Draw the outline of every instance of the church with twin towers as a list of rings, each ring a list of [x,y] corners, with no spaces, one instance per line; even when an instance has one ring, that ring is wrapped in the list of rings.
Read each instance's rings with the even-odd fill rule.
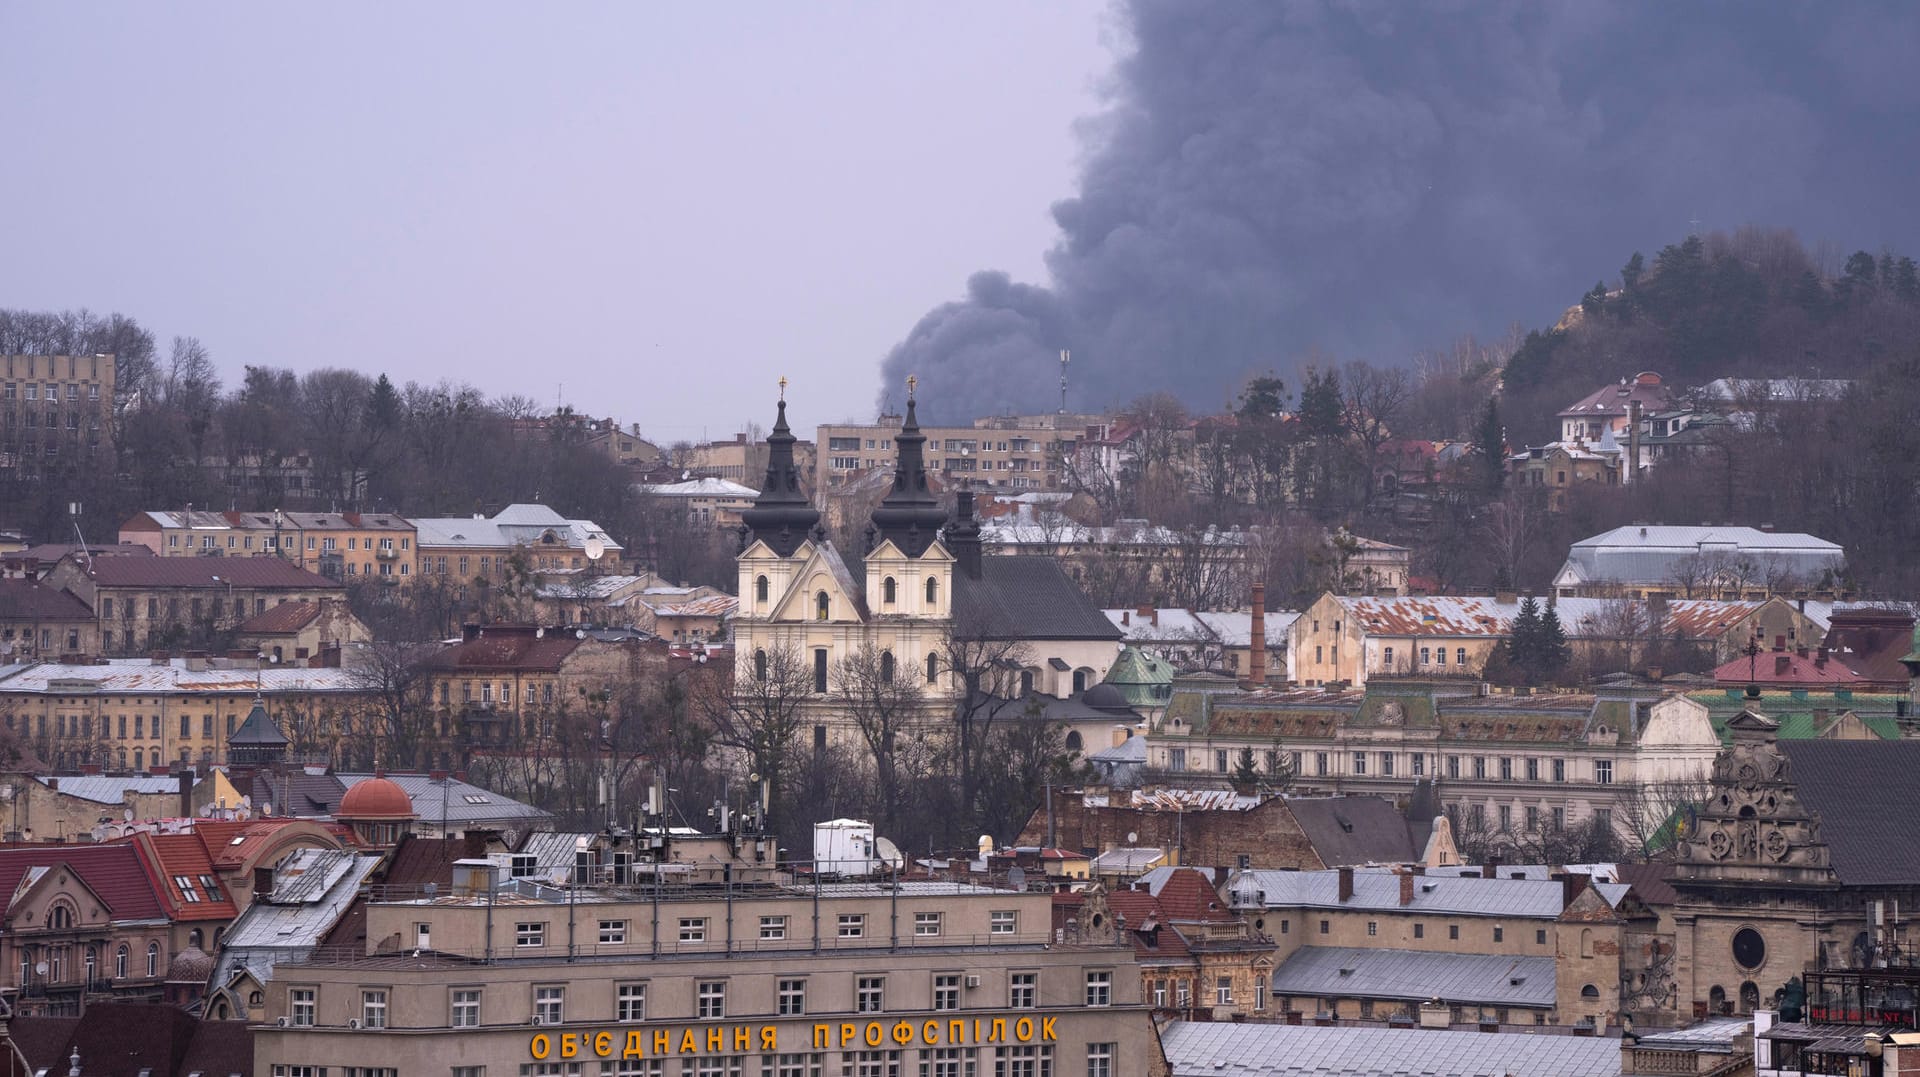
[[[972,490],[959,489],[949,513],[929,477],[911,384],[902,428],[893,440],[897,453],[891,488],[869,518],[864,548],[851,559],[832,542],[800,481],[783,384],[775,422],[767,441],[767,469],[760,495],[743,514],[737,563],[739,605],[733,628],[737,680],[743,684],[772,676],[805,680],[818,700],[808,703],[815,725],[832,725],[838,678],[853,660],[888,682],[917,687],[931,708],[952,703],[964,692],[965,667],[978,663],[982,691],[997,695],[1073,696],[1101,682],[1121,650],[1121,634],[1056,563],[1044,557],[994,555],[984,550]]]

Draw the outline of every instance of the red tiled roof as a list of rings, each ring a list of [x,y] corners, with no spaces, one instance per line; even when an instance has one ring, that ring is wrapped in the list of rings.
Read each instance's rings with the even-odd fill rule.
[[[1185,922],[1231,922],[1236,919],[1202,873],[1191,869],[1176,869],[1170,873],[1157,896],[1160,910],[1170,919]]]
[[[216,589],[230,584],[240,588],[286,588],[343,590],[342,584],[301,568],[277,557],[228,558],[186,557],[110,557],[93,560],[90,573],[97,585],[111,587],[171,587]]]
[[[25,874],[32,868],[68,865],[76,877],[105,901],[115,919],[164,919],[168,915],[157,893],[155,878],[131,842],[126,842],[91,845],[18,844],[0,848],[0,893],[11,899]]]
[[[543,634],[530,625],[490,625],[482,628],[480,637],[450,647],[429,659],[428,666],[440,669],[499,669],[557,671],[563,662],[582,642],[569,633],[555,631]]]
[[[91,621],[94,614],[86,604],[69,593],[38,582],[19,579],[0,579],[0,621]]]
[[[1798,651],[1775,650],[1761,652],[1752,656],[1742,655],[1715,668],[1712,675],[1717,684],[1743,684],[1780,685],[1801,687],[1856,685],[1868,679],[1837,657],[1822,657]]]
[[[1624,385],[1612,384],[1596,390],[1557,414],[1562,418],[1584,418],[1598,416],[1625,416],[1628,402],[1638,400],[1643,414],[1664,409],[1669,403],[1670,393],[1657,374],[1643,372]]]
[[[242,634],[292,634],[304,628],[319,616],[322,607],[318,602],[308,601],[281,602],[249,618],[238,626],[235,631]]]
[[[162,893],[174,920],[231,920],[239,913],[224,885],[219,885],[212,859],[205,841],[207,836],[197,828],[190,833],[141,835],[139,842],[149,848],[157,862],[156,869]],[[189,900],[175,878],[185,876],[192,884],[195,900]],[[205,880],[213,880],[219,898],[210,901]]]

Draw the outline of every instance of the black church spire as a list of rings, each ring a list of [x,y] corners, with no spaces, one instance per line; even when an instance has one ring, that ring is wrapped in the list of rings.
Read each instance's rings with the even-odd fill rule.
[[[820,514],[801,490],[793,449],[796,440],[787,423],[784,395],[785,377],[780,380],[781,392],[776,423],[766,441],[768,449],[767,471],[761,490],[752,507],[741,513],[743,524],[740,530],[743,547],[756,539],[764,543],[780,557],[790,557],[818,524]]]
[[[895,438],[897,457],[892,489],[871,515],[873,528],[881,541],[891,541],[905,556],[917,558],[922,555],[935,539],[946,518],[930,488],[924,455],[925,438],[918,427],[914,389],[918,379],[910,377],[907,409],[902,429]]]

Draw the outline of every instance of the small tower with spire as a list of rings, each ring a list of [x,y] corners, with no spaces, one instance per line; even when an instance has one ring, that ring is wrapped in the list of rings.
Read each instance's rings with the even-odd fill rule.
[[[951,617],[953,558],[939,537],[947,516],[933,490],[925,465],[924,448],[926,439],[917,423],[917,378],[909,377],[907,406],[902,427],[894,439],[897,459],[891,490],[872,514],[867,533],[870,546],[865,559],[867,605],[876,616],[886,618],[940,621]],[[920,654],[904,660],[919,662]]]

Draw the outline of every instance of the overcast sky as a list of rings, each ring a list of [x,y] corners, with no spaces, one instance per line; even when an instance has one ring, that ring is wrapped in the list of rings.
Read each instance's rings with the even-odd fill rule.
[[[404,381],[449,379],[619,417],[661,440],[718,436],[769,416],[776,378],[788,375],[798,424],[870,415],[879,360],[923,310],[962,293],[968,273],[987,264],[1033,280],[1056,233],[1048,206],[1072,191],[1079,150],[1073,121],[1095,112],[1118,30],[1098,0],[966,3],[433,5],[85,4],[0,2],[0,124],[9,148],[0,175],[0,306],[125,312],[158,336],[198,335],[233,383],[244,364],[353,367]]]

